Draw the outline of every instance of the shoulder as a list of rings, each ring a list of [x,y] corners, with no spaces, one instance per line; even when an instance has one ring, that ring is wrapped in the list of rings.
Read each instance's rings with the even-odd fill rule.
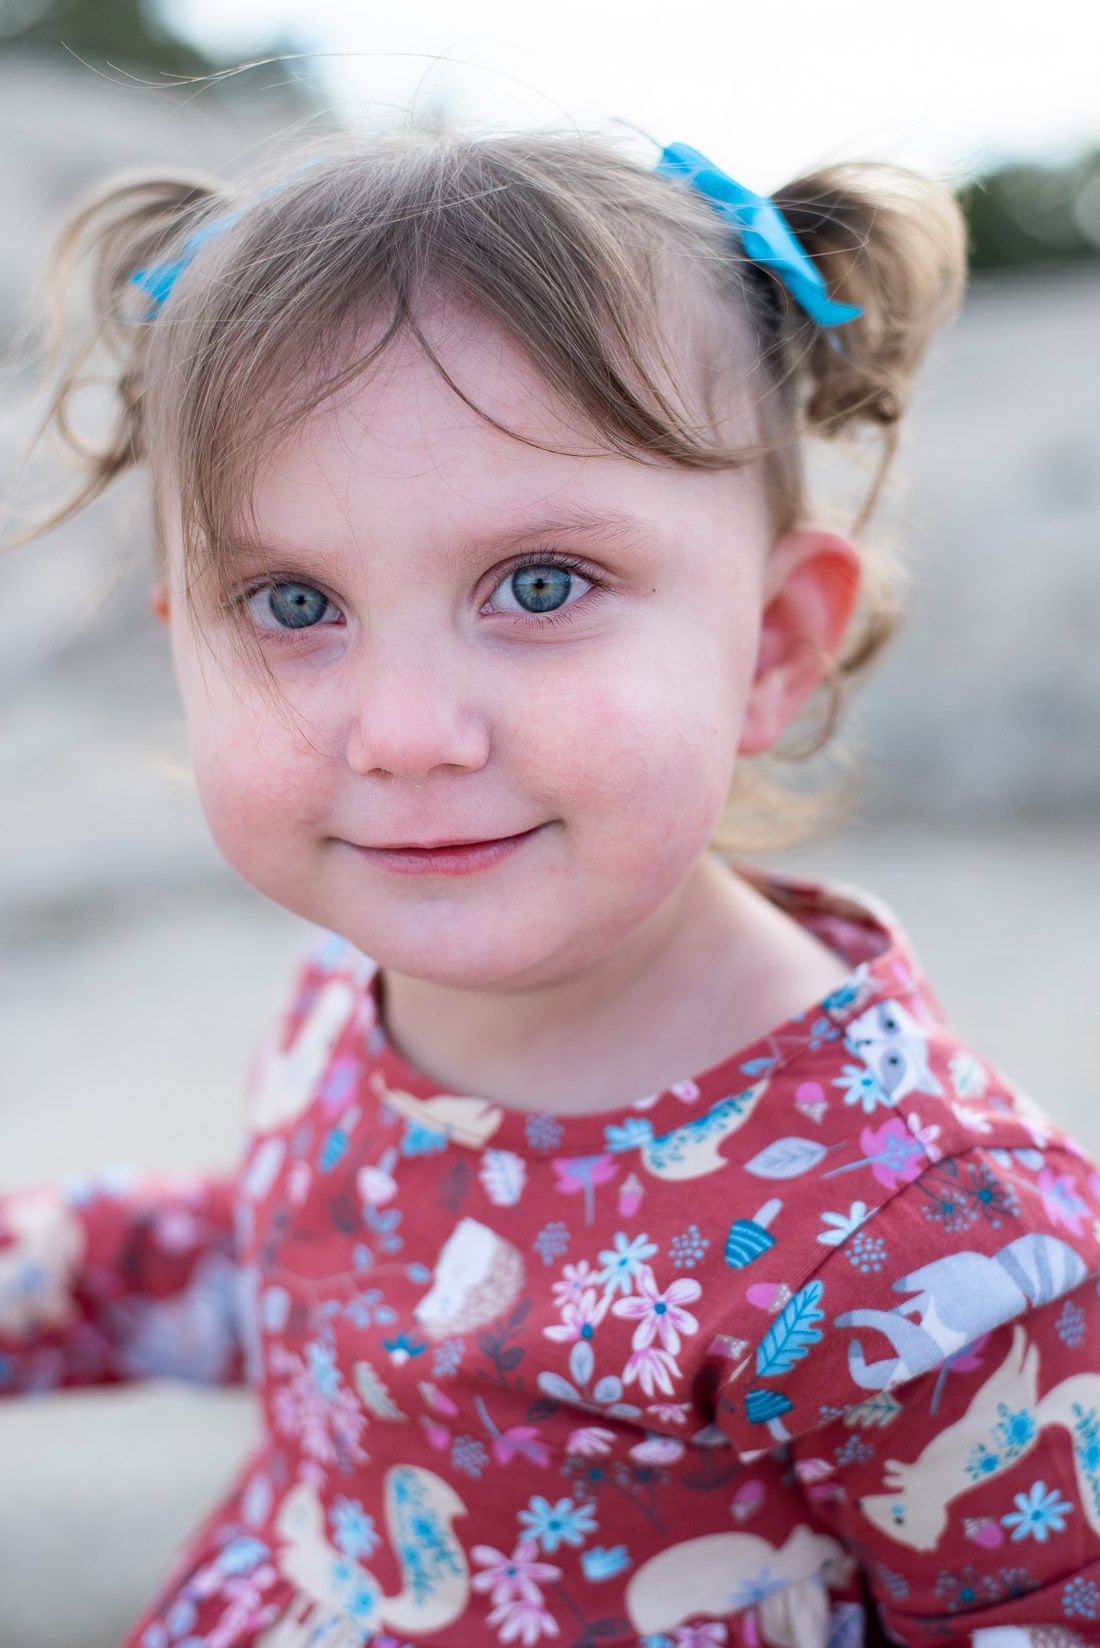
[[[346,1033],[368,1034],[373,1025],[373,1001],[369,988],[377,965],[337,933],[315,928],[294,971],[288,988],[250,1062],[246,1085],[246,1118],[253,1132],[267,1132],[299,1116],[312,1100]]]
[[[959,1356],[974,1339],[1056,1301],[1100,1275],[1100,1173],[1086,1150],[986,1060],[956,1037],[918,991],[855,1004],[840,1030],[800,1070],[828,1107],[815,1117],[818,1140],[777,1139],[772,1171],[786,1175],[782,1147],[806,1146],[785,1242],[776,1220],[775,1304],[766,1322],[736,1273],[728,1279],[732,1296],[726,1327],[731,1362],[717,1386],[717,1423],[743,1453],[761,1451],[814,1429]]]

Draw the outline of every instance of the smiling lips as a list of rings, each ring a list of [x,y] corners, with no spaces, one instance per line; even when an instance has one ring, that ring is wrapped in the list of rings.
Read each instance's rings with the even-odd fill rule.
[[[494,839],[439,843],[429,846],[365,847],[356,846],[356,850],[389,869],[404,874],[464,874],[490,867],[510,857],[544,827],[540,825],[515,835]]]

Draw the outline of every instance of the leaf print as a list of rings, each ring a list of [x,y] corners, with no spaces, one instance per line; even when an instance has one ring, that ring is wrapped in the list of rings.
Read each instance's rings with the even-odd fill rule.
[[[771,1057],[759,1057],[746,1063],[740,1067],[743,1073],[753,1078],[771,1068],[776,1061]]]
[[[824,1335],[812,1324],[824,1318],[824,1311],[816,1307],[824,1292],[824,1284],[819,1280],[815,1280],[795,1294],[769,1329],[757,1350],[756,1371],[759,1376],[766,1377],[787,1373],[796,1362],[806,1355],[810,1345],[819,1342]]]
[[[868,1428],[872,1426],[882,1427],[892,1423],[902,1411],[901,1405],[893,1396],[890,1391],[883,1391],[856,1404],[843,1415],[843,1423],[848,1427]]]
[[[394,1421],[407,1420],[407,1416],[393,1400],[385,1385],[371,1364],[362,1360],[352,1365],[356,1389],[365,1406],[379,1418]]]
[[[828,1147],[817,1142],[796,1136],[789,1136],[774,1141],[745,1164],[745,1171],[764,1178],[791,1178],[810,1171],[826,1154]]]
[[[526,1165],[522,1157],[513,1152],[493,1148],[485,1149],[481,1162],[480,1178],[490,1201],[499,1206],[514,1206],[518,1204],[525,1184],[527,1172]]]
[[[862,1200],[851,1204],[847,1214],[827,1212],[820,1215],[823,1223],[833,1227],[817,1235],[817,1242],[824,1245],[837,1245],[845,1241],[869,1216],[870,1209]]]
[[[579,1339],[574,1342],[570,1355],[569,1364],[570,1374],[577,1385],[582,1387],[588,1384],[594,1369],[594,1355],[590,1342],[585,1339]]]
[[[949,1064],[950,1077],[957,1096],[961,1098],[980,1097],[984,1096],[988,1085],[984,1070],[978,1058],[967,1049],[958,1049],[952,1054]]]
[[[577,1392],[566,1380],[559,1375],[551,1371],[541,1371],[538,1376],[538,1386],[553,1400],[561,1402],[574,1402],[577,1397]]]

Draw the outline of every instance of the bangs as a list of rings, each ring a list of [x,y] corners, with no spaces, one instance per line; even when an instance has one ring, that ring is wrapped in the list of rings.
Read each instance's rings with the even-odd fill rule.
[[[440,302],[456,304],[505,331],[557,399],[578,417],[599,450],[697,469],[735,468],[776,449],[765,407],[776,389],[765,362],[775,315],[727,231],[706,204],[601,145],[566,136],[490,141],[407,136],[327,146],[288,179],[255,193],[235,224],[209,241],[182,274],[151,331],[146,380],[146,426],[153,473],[171,481],[179,495],[188,590],[201,579],[223,597],[233,570],[228,545],[235,526],[249,522],[258,468],[313,412],[377,366],[396,339],[411,336],[458,398],[494,427],[525,444],[539,444],[492,418],[448,372],[421,326],[425,313]],[[748,387],[757,415],[730,445],[725,426],[743,412]]]

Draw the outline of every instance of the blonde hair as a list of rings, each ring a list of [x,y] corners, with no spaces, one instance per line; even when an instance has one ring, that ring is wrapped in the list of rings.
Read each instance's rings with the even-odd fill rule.
[[[76,206],[57,234],[47,269],[49,402],[31,444],[52,430],[87,477],[74,497],[13,542],[23,542],[70,518],[130,465],[150,465],[157,570],[165,563],[158,480],[171,472],[180,499],[187,603],[203,577],[224,597],[233,576],[228,520],[248,508],[261,459],[323,401],[364,372],[400,332],[412,333],[458,396],[474,406],[435,356],[417,321],[419,300],[437,292],[473,305],[511,335],[562,401],[580,412],[602,446],[643,461],[712,469],[761,460],[778,536],[806,519],[803,436],[837,437],[869,426],[882,437],[878,464],[851,534],[865,526],[886,478],[917,371],[934,331],[957,311],[965,281],[966,239],[961,212],[945,186],[886,163],[838,163],[790,183],[772,196],[837,301],[860,305],[862,317],[828,334],[805,315],[771,271],[746,259],[736,236],[702,196],[641,166],[606,137],[555,131],[486,137],[436,129],[324,140],[279,169],[234,186],[192,173],[126,172],[109,179]],[[800,794],[789,772],[832,740],[849,683],[879,654],[901,621],[902,570],[886,547],[865,547],[862,598],[838,656],[829,660],[823,684],[775,750],[739,761],[714,845],[728,852],[789,846],[821,832],[849,810],[851,762],[832,790]],[[709,362],[675,356],[666,325],[670,301],[711,315],[711,385],[746,363],[734,340],[751,341],[757,441],[728,447],[710,397],[697,418],[685,379]],[[76,435],[69,412],[90,358],[107,350],[118,413],[99,447]],[[202,241],[155,320],[132,275],[179,254],[199,228],[221,225]],[[66,325],[74,276],[89,261],[93,319],[66,359]],[[365,354],[348,348],[366,315],[384,318],[381,337]]]

